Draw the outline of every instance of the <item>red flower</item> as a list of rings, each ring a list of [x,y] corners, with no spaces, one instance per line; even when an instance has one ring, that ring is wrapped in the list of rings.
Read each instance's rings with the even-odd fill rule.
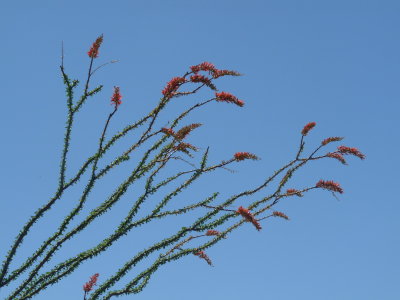
[[[321,180],[317,182],[316,186],[317,188],[321,188],[335,192],[343,193],[343,189],[340,187],[339,183],[338,183],[331,181],[327,181]]]
[[[196,83],[203,83],[207,86],[213,90],[216,90],[216,87],[213,83],[212,85],[211,79],[203,75],[197,74],[195,74],[190,77],[190,81]]]
[[[190,150],[197,151],[198,149],[198,148],[188,143],[181,142],[181,143],[174,147],[174,150],[183,152],[187,154],[189,154],[189,153],[188,149],[192,149]]]
[[[198,73],[200,71],[210,71],[208,72],[212,73],[216,70],[215,66],[211,63],[207,62],[203,62],[203,63],[193,66],[190,67],[190,68],[194,74]]]
[[[229,93],[225,92],[221,92],[219,93],[215,93],[217,102],[218,101],[221,101],[231,103],[233,103],[241,107],[245,106],[243,101],[239,99],[235,96]]]
[[[175,137],[180,140],[184,139],[191,131],[201,126],[203,124],[198,123],[194,123],[183,127],[179,130],[176,132]]]
[[[216,80],[216,78],[228,75],[233,76],[241,76],[241,74],[235,71],[229,70],[220,70],[216,69],[213,73],[213,78],[215,78]]]
[[[212,266],[212,262],[211,260],[204,251],[196,251],[198,252],[194,252],[193,254],[200,257],[200,258],[205,260],[208,264]]]
[[[102,44],[103,40],[103,35],[100,35],[92,45],[90,49],[87,53],[89,57],[93,58],[97,58],[98,57],[100,45]]]
[[[247,159],[257,160],[258,158],[257,156],[251,153],[247,152],[238,152],[234,154],[234,157],[236,161],[239,161]]]
[[[286,193],[288,196],[295,195],[301,197],[303,196],[300,191],[299,191],[295,189],[291,188],[292,189],[287,189]]]
[[[307,124],[306,124],[301,132],[302,135],[305,136],[309,133],[308,132],[316,126],[316,123],[315,122],[311,122]]]
[[[161,132],[169,136],[174,136],[175,134],[176,133],[172,130],[174,129],[168,128],[163,128],[162,127]]]
[[[208,230],[206,233],[207,236],[216,236],[220,234],[220,232],[216,230]]]
[[[220,70],[215,67],[212,63],[207,62],[203,62],[203,63],[196,65],[190,67],[191,71],[196,75],[198,75],[197,73],[201,71],[208,71],[211,76],[212,74],[212,77],[216,79],[216,78],[228,75],[231,76],[240,76],[241,74],[235,71],[231,70]]]
[[[111,101],[114,106],[115,104],[115,108],[116,108],[122,103],[121,98],[122,100],[122,95],[120,93],[120,88],[115,86],[114,89],[114,93],[112,97],[111,96]]]
[[[186,79],[182,77],[174,77],[168,82],[166,87],[163,89],[162,94],[165,96],[170,97],[174,95],[178,89],[180,85],[181,85],[186,82]]]
[[[277,211],[274,211],[273,214],[273,216],[283,218],[287,220],[289,220],[289,217],[285,214],[281,212]]]
[[[342,137],[330,137],[325,139],[320,143],[323,145],[325,145],[329,143],[337,141],[340,141],[344,138]]]
[[[99,275],[98,273],[95,274],[90,277],[90,280],[83,285],[83,290],[86,292],[90,292],[93,288],[94,285],[96,285]]]
[[[240,206],[237,211],[241,216],[249,222],[250,222],[255,226],[258,231],[262,229],[261,225],[260,224],[255,218],[251,212],[247,209],[241,206]]]
[[[201,82],[207,84],[211,83],[211,79],[203,75],[197,74],[195,74],[191,76],[190,79],[191,82]]]
[[[365,155],[360,152],[357,148],[352,148],[345,146],[340,146],[336,149],[342,154],[349,155],[353,155],[359,157],[361,159],[365,159]]]
[[[338,153],[327,153],[326,155],[327,157],[334,158],[341,162],[343,164],[347,164],[345,159],[344,159],[343,155],[342,155]]]

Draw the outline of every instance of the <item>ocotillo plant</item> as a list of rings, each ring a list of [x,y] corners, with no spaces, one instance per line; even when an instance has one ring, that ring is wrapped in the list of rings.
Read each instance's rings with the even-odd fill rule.
[[[343,137],[327,137],[314,149],[305,154],[305,139],[315,126],[315,122],[307,123],[299,133],[300,143],[291,160],[255,185],[225,199],[215,192],[204,199],[197,199],[193,195],[193,200],[173,209],[167,209],[167,205],[172,203],[175,198],[200,178],[215,171],[246,160],[258,160],[257,155],[247,152],[238,152],[217,163],[208,163],[210,148],[206,148],[198,158],[194,153],[200,149],[187,141],[188,136],[202,124],[196,123],[181,126],[182,121],[194,111],[217,102],[243,107],[245,103],[230,93],[218,90],[216,84],[217,79],[224,76],[239,76],[239,72],[217,68],[207,61],[193,66],[181,76],[172,78],[161,92],[161,98],[156,106],[149,113],[107,139],[108,126],[122,105],[121,89],[115,86],[111,99],[112,108],[101,131],[97,151],[87,158],[74,175],[67,179],[71,134],[79,111],[89,98],[94,96],[102,90],[102,85],[91,89],[91,79],[95,72],[104,65],[95,66],[103,39],[101,35],[92,45],[88,52],[89,66],[80,98],[74,95],[80,81],[71,79],[65,71],[63,54],[60,69],[66,91],[67,121],[60,166],[58,186],[54,195],[47,203],[35,211],[23,226],[4,259],[0,272],[0,288],[10,285],[16,288],[4,299],[29,299],[43,292],[48,287],[57,283],[78,269],[82,264],[106,251],[122,237],[148,223],[162,219],[173,219],[178,215],[194,215],[194,221],[179,226],[179,230],[134,254],[110,278],[101,278],[101,266],[93,271],[94,275],[83,286],[83,299],[109,299],[116,296],[140,293],[148,283],[151,277],[161,266],[189,255],[196,256],[212,266],[212,261],[205,251],[226,238],[238,227],[252,225],[257,230],[262,230],[262,223],[273,217],[289,219],[284,213],[274,210],[278,203],[288,197],[301,197],[306,193],[316,189],[323,189],[335,193],[343,193],[341,186],[334,181],[322,179],[302,188],[288,187],[291,177],[301,168],[311,161],[333,158],[346,165],[345,156],[352,155],[364,160],[364,156],[358,149],[342,146],[330,151],[324,150]],[[144,182],[144,188],[111,234],[105,236],[98,244],[55,264],[53,263],[60,249],[69,241],[83,232],[96,220],[102,217],[121,200],[131,186],[138,181]],[[83,178],[87,181],[75,205],[59,223],[53,234],[46,238],[37,249],[32,249],[30,256],[21,264],[11,269],[13,259],[35,224],[52,211],[55,204],[64,196],[65,192]],[[71,226],[74,219],[83,212],[89,197],[101,178],[106,176],[128,161],[131,168],[129,176],[122,178],[118,187],[107,195],[75,226]],[[184,109],[177,115],[169,118],[168,126],[160,126],[157,122],[167,106],[178,97],[198,96],[198,90],[209,89],[211,96]],[[119,140],[127,137],[132,131],[138,131],[138,137],[118,156],[100,169],[99,164]],[[162,170],[180,161],[185,163],[174,166],[175,173],[166,177]],[[147,260],[148,266],[134,275],[130,274],[135,266]],[[149,213],[142,213],[144,203],[153,207]],[[126,285],[119,289],[114,287],[123,278]],[[153,141],[152,146],[146,146],[148,141]],[[265,193],[257,198],[259,192]]]

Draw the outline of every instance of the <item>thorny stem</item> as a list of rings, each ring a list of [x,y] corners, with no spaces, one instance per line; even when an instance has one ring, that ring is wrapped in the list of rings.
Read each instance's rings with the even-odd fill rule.
[[[3,264],[3,266],[0,272],[0,288],[3,284],[3,280],[7,273],[10,264],[18,248],[34,223],[40,218],[42,217],[45,212],[51,208],[56,201],[60,198],[63,193],[65,189],[65,181],[66,163],[73,121],[74,112],[72,108],[73,94],[73,87],[69,79],[64,70],[64,52],[62,47],[61,67],[60,67],[64,82],[67,87],[67,99],[68,115],[65,135],[61,161],[59,185],[57,189],[55,196],[46,204],[39,209],[34,214],[20,232],[17,237]],[[89,84],[90,76],[88,76],[87,85]]]
[[[148,194],[152,193],[147,183],[148,188],[145,194],[138,200],[126,218],[124,222],[121,223],[115,233],[107,239],[102,241],[99,245],[78,255],[81,262],[88,256],[90,257],[98,254],[102,251],[106,250],[113,242],[133,228],[141,225],[141,224],[149,222],[152,218],[158,218],[172,214],[185,213],[190,207],[194,208],[202,205],[205,203],[196,204],[180,210],[158,214],[156,210],[151,214],[133,223],[128,224],[135,214],[140,205]],[[192,181],[198,177],[195,173],[194,176],[168,195],[166,198],[169,199],[179,191],[188,186]],[[233,161],[228,161],[207,168],[202,171],[202,173],[212,171],[232,162]],[[182,175],[199,171],[197,170],[192,170],[179,173],[169,179],[172,180],[177,178]],[[79,265],[74,263],[77,259],[68,260],[69,265],[73,264],[74,269]],[[148,183],[153,180],[151,177],[157,173],[160,169],[159,167],[151,176],[148,180]],[[56,268],[59,270],[68,266],[63,264]],[[73,270],[68,270],[55,278],[59,278],[65,275],[65,273]],[[38,280],[33,284],[36,286],[43,280]],[[157,189],[163,185],[164,182],[156,186]],[[55,274],[56,270],[54,270],[47,273]],[[43,288],[48,285],[42,284]]]
[[[235,210],[223,208],[222,206],[215,206],[207,205],[203,205],[203,207],[209,208],[217,210],[228,211],[235,212]]]
[[[88,93],[89,85],[92,74],[92,70],[94,58],[92,56],[91,58],[89,68],[84,90],[83,94],[81,98],[78,103],[77,103],[73,109],[73,112],[77,112],[83,104],[87,98],[88,97]]]
[[[32,271],[30,277],[17,289],[13,295],[15,295],[21,291],[33,278],[37,272],[51,256],[57,248],[61,246],[59,241],[48,254],[44,260]],[[205,101],[197,104],[185,111],[173,122],[172,126],[176,126],[178,122],[190,112],[194,109],[209,103],[212,99]],[[155,122],[151,122],[148,128],[137,143],[135,144],[136,146],[145,141],[145,135],[150,131],[151,127]],[[65,228],[68,223],[70,219],[69,220],[69,216],[66,221],[68,221],[63,223],[61,230],[50,240],[54,240],[59,234]],[[126,155],[136,147],[134,146],[123,154]],[[86,199],[86,196],[91,187],[90,187],[85,190],[84,196]],[[67,239],[63,238],[61,243],[73,237],[67,235],[68,237]],[[69,215],[74,217],[74,212]],[[75,232],[75,234],[83,229]],[[44,245],[48,245],[47,241]],[[44,250],[44,246],[40,250]],[[100,174],[103,172],[101,170]],[[80,203],[82,203],[82,199]],[[158,208],[161,209],[161,207]],[[80,224],[85,222],[85,221]]]
[[[37,274],[37,273],[52,256],[57,249],[66,241],[68,240],[74,235],[81,231],[85,228],[98,216],[103,213],[121,197],[126,191],[129,185],[136,179],[140,178],[145,172],[141,168],[150,153],[154,147],[149,150],[139,165],[132,173],[126,181],[120,185],[116,192],[113,193],[105,203],[92,211],[92,212],[88,217],[72,230],[68,233],[51,248],[48,252],[45,257],[31,272],[29,278],[24,281],[14,292],[9,298],[12,299],[22,291],[32,280]],[[85,190],[83,197],[86,198],[89,189],[88,186]],[[83,200],[82,198],[79,205],[83,204]],[[74,215],[70,214],[68,218]]]
[[[67,184],[65,184],[66,158],[68,151],[72,125],[73,121],[73,116],[75,112],[73,108],[73,88],[68,77],[64,70],[63,59],[64,55],[62,50],[62,62],[60,67],[66,86],[67,84],[68,106],[68,111],[69,109],[65,140],[62,158],[59,187],[55,197],[54,196],[45,208],[48,210],[61,196],[66,189],[76,181],[77,181],[84,171],[83,167],[79,172],[76,177]],[[45,249],[59,234],[56,235],[47,240],[35,254],[26,260],[23,266],[13,272],[11,276],[10,276],[2,282],[1,279],[3,279],[7,271],[3,272],[0,278],[0,286],[6,285],[30,266]],[[94,163],[92,171],[91,184],[95,179],[95,172],[99,156],[102,150],[102,146],[107,128],[110,120],[117,110],[116,106],[114,110],[109,116],[106,122],[100,141],[99,149],[97,153],[94,157]],[[84,97],[88,97],[87,96],[93,63],[93,57],[90,62],[89,70],[84,92]],[[35,213],[35,217],[38,216],[37,218],[32,218],[30,222],[25,227],[31,226],[37,221],[44,212],[44,208],[41,215]],[[63,223],[59,232],[60,234],[68,224],[71,218],[67,218]],[[18,246],[20,244],[15,244],[15,251]],[[88,166],[89,162],[85,165]],[[10,257],[10,263],[12,258]]]
[[[73,110],[72,102],[73,98],[72,86],[69,79],[64,70],[63,59],[64,61],[63,47],[62,50],[62,62],[60,67],[66,86],[67,84],[68,106],[69,110],[65,143],[63,150],[59,188],[55,196],[50,200],[48,204],[41,208],[24,227],[21,233],[17,238],[4,263],[2,271],[0,274],[0,287],[6,285],[15,278],[22,272],[31,265],[31,264],[43,251],[39,251],[39,253],[28,259],[26,264],[17,270],[8,278],[4,282],[2,281],[6,274],[12,258],[15,254],[16,250],[31,227],[61,196],[66,189],[78,181],[80,177],[93,160],[97,163],[100,158],[105,152],[115,141],[123,136],[128,132],[145,122],[148,118],[153,117],[149,126],[138,142],[122,155],[122,158],[134,150],[140,143],[146,140],[145,136],[150,131],[159,112],[166,104],[165,99],[162,99],[157,107],[147,116],[138,122],[125,128],[121,133],[116,135],[108,142],[104,148],[100,147],[99,151],[93,156],[86,161],[75,177],[65,184],[65,171],[66,157],[69,147],[69,143],[72,124],[74,114],[79,108],[87,97],[90,79],[93,74],[98,68],[92,72],[93,58],[91,58],[88,74],[83,95],[80,101]],[[203,103],[197,104],[182,114],[178,119],[174,121],[175,124],[192,110],[211,101],[211,99]],[[107,171],[116,164],[112,164],[100,172],[99,177],[103,176]],[[110,119],[115,112],[115,110],[107,121],[107,126]],[[44,245],[49,245],[45,241]],[[102,144],[104,137],[102,135]],[[199,89],[195,89],[194,93]]]
[[[132,126],[128,126],[122,133],[115,136],[102,148],[100,152],[88,159],[84,165],[77,174],[66,186],[67,187],[75,183],[84,172],[87,167],[93,160],[100,158],[102,153],[114,143],[117,139],[121,137],[130,130],[137,127],[140,123],[139,121]],[[52,241],[60,234],[56,234],[56,236],[43,243],[42,247],[35,253],[33,257],[29,258],[23,266],[13,272],[11,276],[5,280],[5,284],[7,284],[19,275],[35,261],[38,256],[40,256],[47,247],[51,241]],[[137,142],[112,163],[99,172],[96,178],[100,178],[109,170],[117,164],[117,162],[128,155],[138,146],[139,146],[139,142]],[[193,110],[209,103],[214,99],[209,99],[209,100],[196,104],[191,107],[179,115],[172,124],[172,127],[176,126],[181,119],[182,119]],[[151,137],[159,132],[149,135],[145,139],[145,134],[149,132],[147,129],[140,139],[142,143]],[[154,112],[154,109],[152,114],[151,112],[146,118],[151,117]],[[155,110],[156,110],[160,107],[161,103],[160,103]],[[61,227],[65,228],[66,225]]]

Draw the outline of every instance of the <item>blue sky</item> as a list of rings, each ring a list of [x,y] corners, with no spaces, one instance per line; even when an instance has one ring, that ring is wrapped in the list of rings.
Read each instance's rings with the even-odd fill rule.
[[[399,122],[400,34],[400,3],[396,1],[292,1],[286,0],[232,1],[76,1],[4,1],[0,3],[0,23],[2,35],[0,80],[3,103],[0,130],[3,143],[0,149],[2,205],[0,212],[0,256],[3,257],[25,220],[56,191],[66,111],[64,91],[59,71],[61,41],[64,43],[66,69],[71,78],[84,79],[89,61],[86,52],[97,36],[103,32],[104,40],[97,63],[118,59],[118,63],[107,66],[96,74],[92,86],[104,84],[103,92],[89,101],[79,114],[72,138],[68,176],[95,150],[102,126],[111,108],[109,101],[114,84],[121,87],[123,103],[110,125],[108,137],[147,112],[156,104],[166,83],[173,77],[183,74],[189,66],[205,61],[213,62],[217,67],[236,70],[246,75],[238,78],[222,78],[218,84],[220,90],[229,91],[245,101],[243,108],[217,102],[186,120],[205,123],[188,140],[203,149],[210,145],[210,160],[215,162],[228,158],[237,151],[251,151],[262,157],[260,161],[235,164],[233,174],[222,170],[201,181],[176,201],[205,196],[220,190],[220,199],[256,185],[295,155],[303,126],[313,120],[318,124],[307,138],[306,151],[310,151],[323,139],[330,136],[345,136],[343,144],[359,148],[368,158],[364,161],[351,157],[347,167],[334,160],[316,162],[300,171],[292,180],[293,187],[310,186],[322,178],[340,182],[346,192],[336,200],[329,192],[313,191],[302,198],[285,199],[277,208],[290,216],[290,223],[276,218],[264,223],[260,233],[247,223],[228,238],[207,251],[216,266],[212,268],[196,257],[190,256],[161,268],[141,294],[120,299],[160,299],[177,300],[220,299],[241,300],[249,298],[283,300],[354,300],[399,299],[400,257],[398,177]],[[82,284],[98,271],[100,284],[135,253],[181,225],[171,223],[146,226],[124,238],[102,257],[97,257],[57,285],[50,288],[34,299],[82,299]],[[94,245],[112,229],[141,190],[140,186],[132,189],[116,207],[74,241],[68,242],[54,261],[59,262],[77,251]],[[16,268],[41,241],[53,232],[66,210],[75,204],[84,186],[84,181],[67,193],[61,202],[33,228],[10,268]],[[93,192],[78,220],[113,190],[129,169],[130,162],[114,173]],[[158,125],[164,126],[168,117],[208,95],[204,93],[192,98],[178,98]],[[129,144],[129,138],[115,147],[115,154],[123,151]],[[0,298],[4,299],[11,287],[0,291]],[[246,199],[237,205],[245,205],[256,199]]]

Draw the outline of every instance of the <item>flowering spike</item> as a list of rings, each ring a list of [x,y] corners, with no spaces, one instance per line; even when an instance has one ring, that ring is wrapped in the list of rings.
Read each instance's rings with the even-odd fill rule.
[[[343,155],[342,155],[338,153],[327,153],[326,156],[332,158],[336,159],[341,162],[341,163],[345,165],[347,164],[345,159],[344,159]]]
[[[225,92],[221,92],[219,93],[215,93],[216,99],[218,101],[226,102],[231,103],[233,103],[241,107],[245,106],[243,101],[239,99],[235,96],[229,93]]]
[[[194,83],[202,83],[209,87],[210,89],[215,90],[216,90],[216,87],[213,83],[212,85],[211,79],[203,75],[197,74],[195,74],[190,77],[190,81]]]
[[[172,128],[161,128],[161,132],[169,136],[175,136],[175,133]]]
[[[189,149],[194,151],[198,151],[198,148],[188,143],[187,143],[182,142],[178,144],[178,145],[173,148],[175,151],[179,151],[184,153],[190,156],[191,156]]]
[[[215,72],[216,68],[215,67],[212,63],[207,62],[203,62],[203,63],[196,65],[190,67],[191,71],[196,74],[200,71],[209,71],[211,73]]]
[[[286,193],[288,196],[295,195],[299,197],[302,197],[303,196],[301,192],[295,189],[291,188],[289,189],[287,189]]]
[[[324,139],[321,143],[321,145],[327,145],[327,144],[332,142],[339,141],[343,140],[343,137],[331,137]]]
[[[285,214],[283,213],[278,211],[274,211],[272,215],[276,217],[279,217],[284,219],[289,220],[289,217]]]
[[[259,158],[255,155],[251,153],[247,152],[238,152],[234,154],[234,157],[236,161],[241,161],[247,159],[258,160]]]
[[[235,71],[231,70],[218,70],[218,69],[213,72],[213,78],[215,78],[215,79],[220,77],[228,75],[229,76],[241,76],[241,74]]]
[[[93,275],[89,278],[91,279],[83,285],[83,290],[86,292],[90,292],[93,288],[94,285],[96,285],[99,275],[99,273],[97,273]]]
[[[198,123],[194,123],[183,127],[179,130],[176,132],[175,137],[180,140],[184,139],[191,131],[201,126],[203,124]]]
[[[111,98],[111,104],[115,105],[115,108],[119,108],[117,107],[122,103],[121,98],[122,100],[122,95],[120,93],[120,88],[116,86],[114,88],[114,93],[112,97]]]
[[[204,251],[196,251],[198,252],[194,252],[193,254],[200,257],[200,258],[205,260],[210,266],[212,266],[212,262],[211,260]]]
[[[97,58],[99,53],[99,49],[103,41],[103,35],[100,35],[92,45],[90,49],[87,53],[89,57],[93,58]]]
[[[182,77],[174,77],[168,82],[166,87],[163,89],[162,94],[167,97],[171,97],[175,94],[179,87],[181,85],[186,82],[186,79]]]
[[[337,183],[333,181],[327,181],[321,180],[317,182],[316,186],[317,188],[321,188],[335,192],[339,192],[341,194],[343,193],[343,189],[340,187],[339,183]]]
[[[316,126],[316,123],[315,122],[311,122],[307,124],[306,124],[301,132],[302,135],[305,136],[309,133],[308,132]]]
[[[221,233],[219,231],[215,230],[208,230],[206,233],[207,236],[217,236]]]
[[[358,150],[357,148],[352,148],[345,146],[340,146],[336,149],[338,149],[338,153],[339,152],[342,154],[349,155],[353,155],[358,157],[363,160],[364,158],[365,160],[365,155]]]
[[[241,206],[240,206],[237,211],[246,221],[250,222],[255,226],[258,231],[262,229],[261,225],[260,224],[255,218],[251,212],[247,209]]]

